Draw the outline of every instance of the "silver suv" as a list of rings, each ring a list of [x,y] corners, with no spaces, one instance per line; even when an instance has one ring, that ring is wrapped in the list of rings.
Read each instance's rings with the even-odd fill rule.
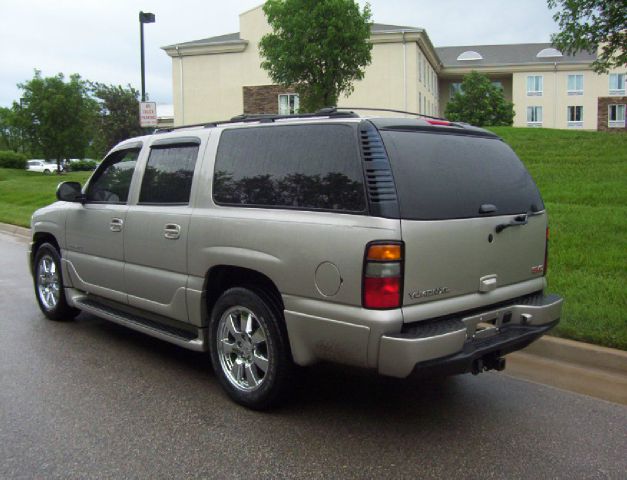
[[[34,213],[32,220],[33,239],[29,259],[34,278],[36,298],[45,316],[55,320],[69,319],[84,311],[192,350],[208,351],[219,381],[233,400],[254,409],[274,404],[290,385],[295,367],[328,361],[378,370],[383,375],[406,377],[413,372],[446,374],[504,369],[504,355],[524,347],[558,323],[563,299],[544,293],[548,236],[546,209],[534,182],[514,152],[493,133],[466,125],[427,118],[366,118],[347,111],[325,110],[312,115],[239,117],[227,122],[173,129],[122,142],[111,151],[84,187],[71,181],[58,185],[57,202]]]

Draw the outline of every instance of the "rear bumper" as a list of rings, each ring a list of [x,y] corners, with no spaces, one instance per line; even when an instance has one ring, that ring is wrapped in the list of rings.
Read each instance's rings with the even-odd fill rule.
[[[398,334],[381,336],[378,370],[381,374],[398,377],[406,377],[414,371],[423,373],[448,374],[476,371],[481,365],[480,360],[484,360],[490,366],[503,355],[523,348],[541,336],[557,324],[561,315],[563,299],[556,295],[539,295],[526,298],[520,302],[495,309],[470,313],[459,317],[409,324],[405,330]]]

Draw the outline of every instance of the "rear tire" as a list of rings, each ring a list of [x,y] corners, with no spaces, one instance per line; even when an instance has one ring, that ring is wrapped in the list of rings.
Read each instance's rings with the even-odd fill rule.
[[[63,284],[61,261],[60,255],[56,247],[49,243],[44,243],[37,249],[34,261],[34,284],[36,299],[43,314],[49,319],[57,321],[64,320],[71,320],[79,314],[80,310],[69,306],[66,299]]]
[[[235,287],[224,292],[217,301],[213,309],[209,329],[210,352],[213,367],[220,384],[231,398],[239,404],[252,409],[261,410],[277,405],[283,398],[290,384],[294,366],[290,355],[289,344],[281,313],[262,291],[240,287]]]

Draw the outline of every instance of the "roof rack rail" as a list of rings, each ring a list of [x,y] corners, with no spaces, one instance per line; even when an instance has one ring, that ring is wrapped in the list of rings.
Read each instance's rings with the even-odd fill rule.
[[[447,119],[440,117],[423,114],[419,113],[393,109],[381,108],[356,107],[355,107],[339,107],[346,110],[369,111],[376,111],[396,113],[404,114],[422,117],[437,120],[448,121]]]
[[[235,116],[228,120],[194,124],[190,124],[171,127],[157,128],[154,133],[165,133],[181,129],[198,127],[211,128],[220,125],[235,123],[255,122],[264,123],[272,123],[278,120],[286,120],[290,119],[326,117],[333,118],[356,118],[359,116],[353,112],[345,110],[339,110],[335,107],[326,107],[312,113],[292,114],[285,115],[269,114],[243,114]]]

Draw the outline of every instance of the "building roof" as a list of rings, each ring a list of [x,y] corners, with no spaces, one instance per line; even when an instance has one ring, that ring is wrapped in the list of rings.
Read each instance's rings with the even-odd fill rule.
[[[584,51],[571,56],[565,54],[561,56],[537,57],[538,53],[543,50],[553,48],[552,43],[530,43],[526,44],[482,45],[439,47],[434,49],[445,67],[497,66],[552,63],[576,63],[589,64],[596,59],[596,54],[590,54]],[[457,60],[463,52],[476,52],[483,58],[475,60]]]
[[[244,41],[240,36],[240,32],[236,32],[192,41],[179,43],[162,47],[163,49],[174,48],[177,46],[182,47],[215,45],[229,43],[236,43]],[[371,33],[381,33],[409,31],[414,32],[422,32],[424,29],[413,27],[384,24],[374,23],[371,26]]]

